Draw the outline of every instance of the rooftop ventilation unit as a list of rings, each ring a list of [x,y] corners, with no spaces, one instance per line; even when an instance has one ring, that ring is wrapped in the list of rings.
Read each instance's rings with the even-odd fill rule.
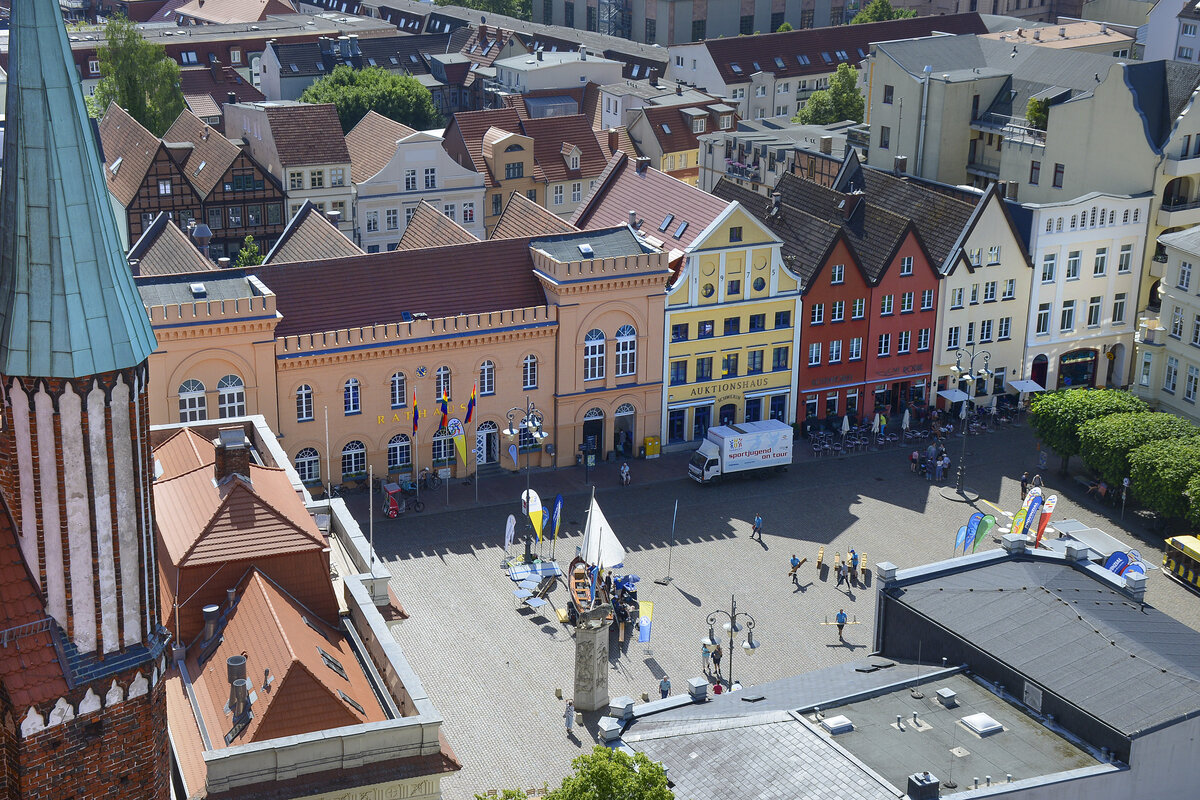
[[[1002,725],[986,713],[977,713],[977,714],[966,716],[960,720],[968,729],[982,737],[988,736],[997,733],[1002,732],[1004,729]]]
[[[827,718],[821,721],[821,726],[833,736],[853,731],[854,729],[853,723],[844,715],[835,716]]]
[[[584,243],[577,246],[580,252],[584,257],[589,259],[594,257],[594,251],[591,245],[587,243]]]
[[[206,288],[204,283],[197,282],[190,284],[190,290],[193,296],[199,298],[206,297],[207,293]]]

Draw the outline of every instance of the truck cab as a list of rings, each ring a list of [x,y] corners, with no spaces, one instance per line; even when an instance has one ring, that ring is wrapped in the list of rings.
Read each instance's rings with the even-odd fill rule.
[[[704,440],[689,462],[689,476],[701,483],[707,483],[719,477],[722,473],[720,461],[720,450],[712,441]]]

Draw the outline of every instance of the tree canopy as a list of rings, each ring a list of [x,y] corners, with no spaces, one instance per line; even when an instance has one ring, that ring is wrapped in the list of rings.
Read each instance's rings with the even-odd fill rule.
[[[347,65],[338,65],[331,72],[308,87],[299,99],[307,103],[331,103],[335,106],[344,132],[349,132],[370,110],[418,130],[433,128],[440,124],[441,117],[433,102],[431,93],[412,76],[395,74],[377,66],[356,70]]]
[[[1186,420],[1167,413],[1117,413],[1085,422],[1079,427],[1080,454],[1086,464],[1112,486],[1119,486],[1125,477],[1130,477],[1128,455],[1138,447],[1151,441],[1200,435],[1200,429]]]
[[[255,241],[253,235],[247,235],[239,252],[234,266],[239,268],[256,266],[262,263],[264,257],[259,247]]]
[[[134,23],[120,13],[110,18],[104,29],[105,42],[97,48],[100,77],[94,96],[89,99],[90,113],[100,117],[113,101],[156,136],[162,136],[184,109],[184,102],[180,86],[180,69],[177,63],[166,55],[164,48],[143,38]]]
[[[1029,124],[1034,128],[1045,131],[1048,121],[1048,117],[1049,101],[1045,99],[1030,98],[1027,104],[1026,113],[1026,118]]]
[[[591,753],[582,754],[572,761],[574,773],[565,778],[560,786],[545,795],[545,800],[674,800],[675,795],[668,787],[663,767],[640,752],[632,755],[597,745]],[[526,800],[527,795],[521,790],[504,790],[500,800]],[[489,800],[484,795],[476,795],[476,800]]]
[[[1085,389],[1079,388],[1046,393],[1037,396],[1031,401],[1030,418],[1033,427],[1039,438],[1062,458],[1062,471],[1066,471],[1070,457],[1080,453],[1079,429],[1087,421],[1118,413],[1145,413],[1148,409],[1146,403],[1129,392],[1109,389]]]
[[[874,0],[864,7],[850,20],[850,24],[860,24],[916,17],[916,11],[911,9],[897,9],[893,7],[889,0]]]
[[[858,87],[858,74],[856,69],[847,63],[841,63],[829,83],[829,88],[815,91],[810,96],[804,108],[801,108],[793,118],[793,122],[800,124],[825,125],[844,120],[862,121],[864,113],[864,99]]]
[[[437,5],[443,6],[450,5],[468,8],[488,13],[501,14],[525,20],[532,20],[532,5],[531,0],[436,0]]]
[[[779,27],[775,32],[788,32],[793,30],[793,26],[785,20]]]
[[[1189,480],[1185,492],[1189,503],[1188,522],[1195,528],[1200,528],[1200,471]]]
[[[1166,439],[1150,442],[1137,448],[1129,455],[1132,489],[1135,498],[1144,505],[1155,510],[1165,517],[1182,517],[1189,512],[1188,496],[1184,491],[1189,489],[1195,476],[1200,473],[1200,436],[1176,439]]]

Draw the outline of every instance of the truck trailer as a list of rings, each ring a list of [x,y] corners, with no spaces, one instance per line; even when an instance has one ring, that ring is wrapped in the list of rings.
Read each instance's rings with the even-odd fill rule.
[[[703,484],[711,483],[727,476],[747,474],[763,475],[767,471],[783,471],[792,461],[792,427],[779,420],[767,420],[708,428],[707,436],[689,462],[689,477]]]

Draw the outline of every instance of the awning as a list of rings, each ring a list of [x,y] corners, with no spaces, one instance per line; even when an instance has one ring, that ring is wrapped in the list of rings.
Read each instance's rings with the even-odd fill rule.
[[[957,389],[947,389],[938,392],[938,396],[943,398],[950,402],[955,403],[964,401],[970,399],[969,395]]]
[[[1009,382],[1009,387],[1020,392],[1041,392],[1046,390],[1040,385],[1035,381],[1022,379]]]

